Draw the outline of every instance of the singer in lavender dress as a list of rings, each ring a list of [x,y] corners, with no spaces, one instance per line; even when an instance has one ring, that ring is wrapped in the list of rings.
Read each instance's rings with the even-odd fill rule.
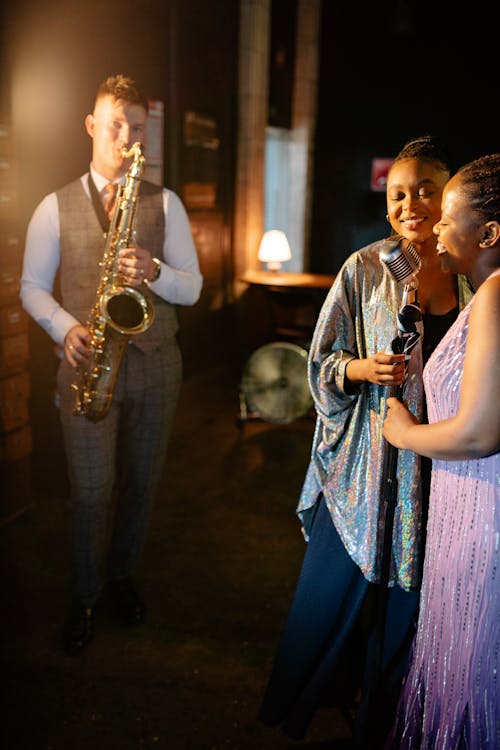
[[[397,741],[388,745],[398,750],[420,748],[432,749],[485,748],[500,749],[500,498],[499,491],[500,453],[484,458],[451,462],[436,460],[433,465],[421,612],[410,673],[406,681],[395,733]],[[458,410],[471,302],[447,333],[432,355],[424,371],[429,423],[445,420]],[[496,690],[490,685],[494,674],[499,675]],[[476,740],[465,734],[465,730],[476,733]]]
[[[435,227],[444,269],[466,273],[478,291],[433,352],[423,372],[430,424],[420,424],[403,403],[389,398],[383,435],[394,445],[407,453],[414,451],[433,460],[426,549],[418,628],[395,722],[386,745],[387,750],[492,750],[500,748],[500,445],[500,205],[500,154],[480,158],[461,168],[443,192],[442,219]]]
[[[384,441],[382,431],[385,402],[391,386],[400,384],[405,376],[402,355],[391,355],[391,344],[397,332],[397,319],[405,286],[394,279],[379,258],[388,241],[379,240],[353,253],[343,264],[320,312],[309,352],[309,383],[316,407],[317,417],[310,462],[297,508],[307,546],[294,595],[274,659],[260,710],[261,721],[268,726],[282,725],[284,733],[295,739],[303,739],[317,710],[325,705],[345,705],[348,717],[366,692],[368,649],[374,630],[374,612],[379,589],[382,513]],[[436,258],[436,239],[432,230],[440,215],[441,192],[450,174],[446,155],[432,137],[423,137],[407,143],[395,160],[387,181],[387,211],[396,238],[389,241],[404,252],[411,241],[422,259],[420,279],[424,334],[411,356],[406,379],[406,397],[419,417],[425,418],[422,377],[423,361],[471,297],[465,278],[443,274]],[[423,533],[427,487],[422,479],[421,462],[413,453],[404,454],[398,467],[399,497],[392,542],[393,556],[387,605],[380,732],[385,737],[392,720],[415,628],[423,561]],[[375,731],[365,736],[364,718],[352,726],[363,750],[376,745]]]

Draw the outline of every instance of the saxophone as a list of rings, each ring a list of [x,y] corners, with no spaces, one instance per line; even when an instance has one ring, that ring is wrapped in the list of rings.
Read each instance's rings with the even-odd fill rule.
[[[118,250],[130,246],[135,236],[134,225],[140,181],[144,168],[145,160],[140,142],[136,142],[129,150],[123,148],[122,155],[125,159],[134,156],[123,185],[118,186],[115,207],[106,239],[103,258],[100,263],[101,271],[95,303],[90,312],[87,325],[91,337],[89,362],[85,368],[78,368],[76,381],[71,386],[75,393],[74,414],[84,416],[96,423],[105,417],[111,406],[116,381],[125,350],[131,335],[147,330],[153,321],[154,309],[151,299],[136,288],[126,285],[124,278],[118,271]]]

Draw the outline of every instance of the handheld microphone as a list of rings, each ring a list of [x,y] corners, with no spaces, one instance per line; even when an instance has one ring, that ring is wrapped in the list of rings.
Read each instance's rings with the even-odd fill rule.
[[[379,258],[387,267],[393,278],[397,281],[406,285],[411,283],[415,284],[416,281],[415,276],[421,268],[421,259],[416,249],[410,241],[406,249],[399,243],[394,246],[388,242],[386,247],[382,248],[379,254]]]
[[[404,284],[402,304],[397,316],[398,335],[393,340],[391,345],[393,353],[405,353],[405,371],[407,369],[412,350],[419,340],[420,334],[416,324],[422,320],[422,315],[418,300],[418,281],[415,275],[419,272],[421,265],[421,259],[414,245],[409,241],[407,248],[403,248],[399,242],[395,245],[389,243],[379,252],[379,258],[387,267],[391,275],[396,281]],[[405,382],[396,389],[396,396],[402,400],[406,380],[405,376]]]
[[[389,240],[386,245],[379,253],[379,259],[385,264],[394,280],[405,285],[404,288],[401,308],[398,314],[398,328],[401,333],[416,333],[415,323],[421,320],[421,312],[418,301],[418,282],[416,275],[421,267],[421,259],[414,245],[409,241],[406,250],[399,242],[395,245]]]

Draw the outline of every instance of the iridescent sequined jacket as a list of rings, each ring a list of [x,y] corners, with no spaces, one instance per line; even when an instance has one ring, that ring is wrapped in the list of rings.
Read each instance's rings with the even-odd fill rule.
[[[319,494],[323,494],[334,524],[348,553],[370,582],[378,581],[384,518],[379,512],[383,489],[383,460],[386,444],[382,432],[389,388],[365,382],[347,392],[344,386],[345,367],[350,358],[366,358],[380,351],[391,351],[391,342],[397,334],[397,314],[400,308],[404,286],[396,282],[378,256],[385,240],[373,243],[351,255],[341,268],[327,296],[317,322],[309,353],[308,372],[309,385],[314,399],[317,417],[310,462],[297,508],[305,537],[309,538]],[[423,560],[422,527],[422,501],[420,487],[420,458],[411,451],[398,451],[398,497],[394,521],[392,566],[390,580],[406,590],[419,589]],[[411,355],[405,389],[405,399],[414,414],[421,419],[423,399],[421,339]],[[466,279],[459,276],[459,309],[463,308],[472,295]]]

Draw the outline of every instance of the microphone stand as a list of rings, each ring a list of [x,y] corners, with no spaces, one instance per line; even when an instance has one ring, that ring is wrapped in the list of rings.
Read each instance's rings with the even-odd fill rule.
[[[365,681],[367,699],[363,701],[364,707],[360,707],[360,724],[362,736],[358,741],[362,740],[361,748],[368,750],[371,742],[377,748],[377,718],[382,715],[382,679],[386,616],[389,587],[394,517],[398,494],[398,479],[397,475],[398,449],[386,441],[381,487],[381,510],[384,516],[384,523],[380,570],[380,580],[377,592],[375,612],[375,632],[370,638]],[[415,324],[422,318],[418,300],[418,280],[414,277],[404,288],[402,305],[398,314],[398,335],[393,340],[391,346],[393,353],[405,353],[405,380],[401,385],[392,388],[392,395],[403,401],[403,397],[411,352],[418,342],[420,335]]]

